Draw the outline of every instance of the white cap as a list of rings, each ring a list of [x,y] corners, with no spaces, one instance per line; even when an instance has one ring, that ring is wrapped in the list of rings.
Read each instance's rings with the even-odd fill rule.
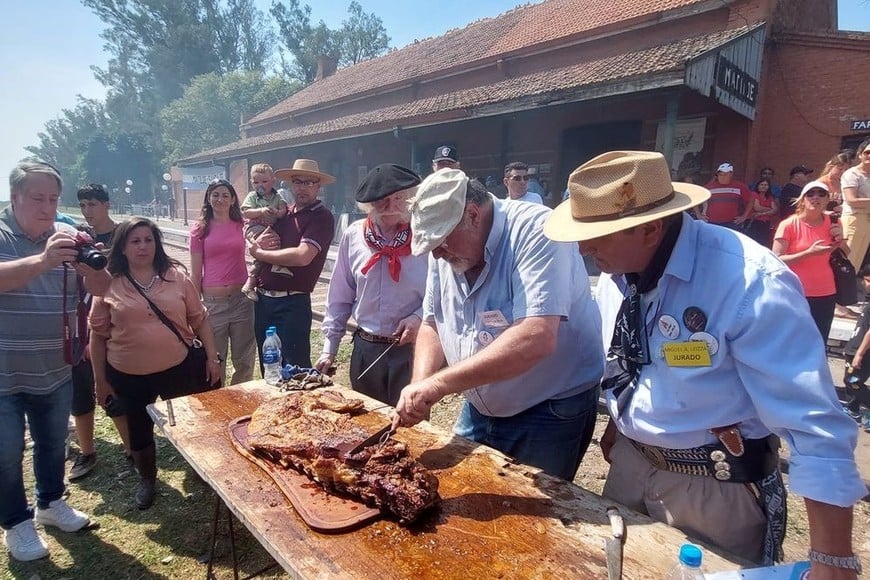
[[[416,256],[422,255],[438,247],[460,222],[464,213],[468,178],[462,170],[445,168],[430,175],[418,186],[417,193],[410,204],[412,239],[412,254]]]
[[[717,173],[732,173],[734,170],[733,165],[729,163],[725,162],[720,165],[717,170]]]

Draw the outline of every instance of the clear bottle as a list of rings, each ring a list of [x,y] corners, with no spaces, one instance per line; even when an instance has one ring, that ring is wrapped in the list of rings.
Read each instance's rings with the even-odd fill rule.
[[[679,561],[671,570],[665,579],[669,580],[704,580],[704,575],[701,568],[703,556],[701,548],[692,544],[685,544],[681,546],[679,554]]]
[[[271,327],[266,330],[266,336],[262,348],[262,356],[264,379],[268,384],[277,384],[281,377],[281,365],[282,359],[280,345],[280,341],[274,328]]]
[[[283,349],[282,348],[282,343],[279,334],[278,334],[276,326],[273,325],[268,327],[266,331],[271,330],[274,332],[277,342],[279,350]]]

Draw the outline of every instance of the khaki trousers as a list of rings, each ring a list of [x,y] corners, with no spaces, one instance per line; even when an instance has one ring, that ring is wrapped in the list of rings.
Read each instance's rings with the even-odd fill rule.
[[[846,215],[842,216],[843,235],[850,250],[848,258],[857,272],[861,267],[865,256],[870,245],[870,214],[864,213]]]
[[[602,495],[654,519],[679,529],[690,536],[717,546],[733,554],[754,562],[760,562],[762,558],[766,524],[766,518],[753,493],[746,484],[721,482],[711,477],[687,475],[657,469],[650,464],[624,436],[619,435],[611,452],[611,466]]]

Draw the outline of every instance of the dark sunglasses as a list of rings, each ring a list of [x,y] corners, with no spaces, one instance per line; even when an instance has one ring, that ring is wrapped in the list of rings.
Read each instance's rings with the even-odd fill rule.
[[[515,181],[529,181],[530,177],[529,175],[513,175],[515,176],[510,176],[509,179]]]
[[[822,190],[811,190],[805,194],[805,197],[810,198],[818,197],[823,198],[828,197],[829,193]]]

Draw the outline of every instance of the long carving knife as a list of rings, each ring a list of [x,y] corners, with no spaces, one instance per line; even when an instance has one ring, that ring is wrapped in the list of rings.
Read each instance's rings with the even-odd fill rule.
[[[609,506],[606,511],[611,528],[611,537],[605,539],[606,564],[607,566],[608,580],[621,580],[622,576],[623,553],[623,549],[625,538],[625,526],[624,521],[618,509],[614,506]]]

